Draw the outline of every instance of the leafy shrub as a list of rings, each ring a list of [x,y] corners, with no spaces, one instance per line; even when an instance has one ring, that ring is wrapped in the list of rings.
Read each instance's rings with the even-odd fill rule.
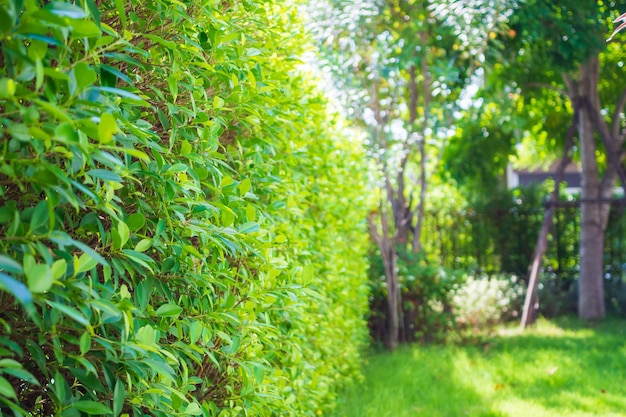
[[[296,69],[296,57],[305,43],[293,7],[280,3],[155,0],[47,2],[13,0],[0,4],[0,285],[0,409],[2,414],[77,417],[89,415],[175,416],[314,415],[332,398],[337,381],[355,375],[364,326],[361,317],[366,307],[364,247],[364,203],[355,188],[363,176],[361,157],[352,144],[334,135],[323,102]]]
[[[461,330],[465,328],[483,330],[512,317],[516,317],[523,302],[524,288],[516,276],[499,275],[501,276],[469,276],[459,287],[453,297],[453,309],[456,322]]]
[[[465,277],[462,273],[444,268],[430,265],[425,262],[420,254],[415,254],[403,248],[398,248],[398,271],[401,294],[402,312],[400,338],[402,342],[408,342],[417,341],[423,343],[443,341],[447,338],[447,333],[455,329],[455,322],[452,309],[452,299],[455,290]],[[386,289],[382,259],[378,253],[373,253],[370,258],[371,265],[370,270],[370,330],[373,338],[377,341],[381,342],[385,340],[387,329],[387,306]]]

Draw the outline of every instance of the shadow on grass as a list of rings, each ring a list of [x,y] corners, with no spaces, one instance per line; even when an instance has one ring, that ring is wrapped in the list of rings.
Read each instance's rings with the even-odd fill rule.
[[[337,412],[332,417],[417,417],[421,416],[448,417],[517,417],[532,415],[536,417],[566,416],[579,417],[603,416],[618,417],[626,416],[626,324],[622,321],[610,321],[604,324],[589,327],[574,319],[550,323],[544,322],[524,333],[512,329],[476,345],[462,346],[419,346],[405,347],[392,354],[375,354],[365,368],[365,383],[349,388],[342,398]]]
[[[577,320],[568,319],[556,321],[551,324],[545,322],[525,333],[514,332],[493,338],[480,350],[475,348],[470,351],[482,368],[487,370],[502,388],[496,399],[503,403],[513,398],[525,403],[532,403],[545,410],[545,415],[557,416],[569,414],[583,415],[622,416],[626,414],[626,323],[615,320],[589,325]]]
[[[365,383],[348,390],[340,401],[339,408],[333,416],[340,417],[411,417],[421,416],[458,417],[464,416],[481,417],[502,417],[506,415],[491,409],[489,404],[482,401],[481,396],[470,387],[464,386],[455,378],[454,359],[455,352],[445,348],[435,347],[420,348],[412,347],[405,347],[392,354],[380,354],[375,356],[365,370]]]

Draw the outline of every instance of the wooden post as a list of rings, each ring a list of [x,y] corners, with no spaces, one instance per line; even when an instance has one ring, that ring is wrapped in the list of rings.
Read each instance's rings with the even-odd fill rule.
[[[575,103],[573,122],[568,130],[565,144],[563,157],[558,165],[555,181],[555,187],[549,200],[535,248],[533,259],[529,267],[529,276],[528,285],[521,322],[521,329],[524,330],[526,326],[533,323],[535,319],[534,312],[534,306],[536,303],[536,295],[541,264],[543,256],[547,248],[547,241],[549,232],[552,225],[554,212],[559,196],[559,187],[563,179],[566,166],[571,162],[570,150],[573,145],[573,140],[576,130],[579,110],[580,106],[577,99]]]

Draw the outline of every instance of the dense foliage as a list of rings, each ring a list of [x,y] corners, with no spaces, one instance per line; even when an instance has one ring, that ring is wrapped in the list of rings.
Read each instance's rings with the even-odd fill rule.
[[[452,305],[452,298],[456,289],[466,279],[463,273],[426,263],[421,254],[415,254],[403,248],[398,248],[398,278],[400,290],[400,303],[401,307],[399,341],[403,343],[417,341],[422,343],[437,342],[443,341],[448,337],[447,333],[456,329]],[[388,290],[385,281],[383,260],[378,252],[374,251],[370,257],[370,283],[371,287],[370,298],[370,311],[369,324],[372,337],[376,342],[382,342],[386,340],[389,332],[388,321],[388,311],[386,303],[386,295]]]
[[[0,5],[0,318],[0,408],[2,414],[76,417],[90,415],[169,416],[314,415],[331,402],[336,382],[354,375],[364,328],[361,317],[366,305],[364,284],[364,201],[354,186],[363,178],[361,156],[356,147],[334,134],[323,101],[296,68],[305,40],[292,7],[274,2],[160,0],[145,3],[137,0],[53,2],[11,0]]]

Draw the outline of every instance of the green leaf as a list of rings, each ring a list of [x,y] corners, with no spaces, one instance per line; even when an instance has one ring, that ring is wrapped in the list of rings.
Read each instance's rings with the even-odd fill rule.
[[[126,24],[127,20],[126,11],[124,7],[125,2],[124,4],[123,0],[115,0],[115,5],[122,24],[122,29],[126,31]]]
[[[235,217],[234,213],[230,209],[226,207],[223,207],[220,209],[221,213],[221,224],[223,227],[227,227],[233,224],[235,219]]]
[[[32,101],[44,109],[48,113],[53,116],[60,121],[73,125],[73,119],[69,116],[65,110],[52,103],[36,99]]]
[[[254,374],[256,382],[260,385],[263,383],[264,378],[265,374],[265,370],[264,367],[255,364],[254,369]]]
[[[33,374],[21,368],[5,368],[1,370],[3,374],[8,374],[25,381],[36,386],[40,386],[40,384]]]
[[[65,259],[57,259],[53,264],[51,268],[53,275],[54,279],[61,279],[65,274],[67,270],[67,263]]]
[[[246,51],[246,55],[250,57],[261,55],[262,53],[259,49],[253,48],[248,48]]]
[[[71,33],[72,37],[77,38],[91,38],[100,36],[101,30],[95,23],[87,20],[76,20],[71,23],[72,32]]]
[[[22,265],[7,256],[3,255],[0,255],[0,270],[3,270],[10,273],[23,273],[23,270]]]
[[[2,7],[4,8],[0,8],[0,35],[4,35],[8,33],[10,33],[13,28],[14,24],[14,22],[12,18],[7,11],[6,8]]]
[[[184,413],[186,415],[194,415],[194,416],[203,414],[202,410],[199,404],[195,402],[192,402],[188,404],[189,405],[185,408]]]
[[[83,253],[76,262],[76,273],[80,273],[88,271],[94,268],[99,262],[89,254]]]
[[[8,380],[0,376],[0,395],[1,395],[7,398],[17,399],[17,397],[14,389]]]
[[[161,109],[157,109],[157,116],[162,126],[165,130],[169,130],[170,126],[170,123],[168,118],[166,115]]]
[[[310,265],[305,265],[302,269],[302,281],[305,285],[306,284],[311,282],[314,276],[314,269],[313,265],[308,264]]]
[[[149,325],[145,325],[137,330],[135,337],[138,341],[146,345],[151,345],[155,343],[156,335],[156,330]]]
[[[46,365],[46,356],[40,346],[39,346],[30,339],[26,339],[26,347],[37,366],[40,372],[41,371],[47,378],[48,374],[48,368]]]
[[[173,165],[166,171],[169,172],[174,173],[183,172],[187,172],[189,168],[189,166],[185,164],[181,163],[178,163]]]
[[[93,249],[85,244],[81,242],[76,240],[70,239],[72,244],[85,253],[90,255],[93,259],[96,259],[98,263],[104,266],[109,266],[108,262],[97,252]]]
[[[196,320],[197,321],[193,321],[189,327],[189,334],[190,342],[191,344],[195,344],[201,336],[203,327],[201,322]]]
[[[137,149],[131,148],[123,148],[123,152],[134,157],[147,162],[151,160],[150,159],[146,153]]]
[[[22,368],[22,366],[20,363],[13,359],[7,358],[5,358],[0,360],[0,369],[3,368]]]
[[[49,3],[43,8],[53,14],[57,16],[63,17],[67,17],[71,19],[81,19],[87,16],[83,9],[79,7],[72,4],[58,1],[53,2]]]
[[[118,129],[115,117],[108,113],[103,113],[100,117],[100,121],[98,126],[99,140],[102,143],[106,144],[111,142],[113,136],[117,131]]]
[[[57,302],[46,300],[46,303],[55,309],[66,315],[83,326],[88,326],[89,322],[85,316],[75,308]]]
[[[234,354],[238,351],[241,344],[241,337],[238,335],[236,335],[232,337],[232,342],[228,349],[230,354]]]
[[[134,250],[138,252],[143,252],[147,250],[151,247],[153,242],[152,239],[146,238],[138,242]]]
[[[55,130],[55,136],[58,140],[69,143],[78,143],[78,135],[76,129],[73,124],[67,123],[61,123]]]
[[[243,233],[251,233],[260,230],[260,227],[259,223],[255,222],[247,222],[237,227],[238,232]]]
[[[57,397],[63,402],[68,401],[71,394],[71,389],[67,381],[60,372],[61,371],[57,370],[54,375],[54,380],[53,389]]]
[[[40,60],[45,58],[48,51],[48,44],[45,42],[37,40],[33,40],[28,48],[28,57],[34,61],[38,59]]]
[[[175,304],[171,303],[167,303],[159,307],[156,312],[156,315],[162,317],[169,317],[178,316],[183,310],[181,307]]]
[[[30,228],[31,232],[37,232],[41,228],[48,225],[49,221],[49,214],[48,205],[46,201],[42,201],[38,203],[33,212],[30,223]]]
[[[49,290],[52,286],[54,280],[52,271],[50,267],[46,264],[36,264],[31,267],[24,270],[27,278],[27,282],[29,290],[33,293],[42,293]]]
[[[113,402],[113,416],[116,417],[121,413],[126,395],[125,388],[123,381],[117,379],[115,385],[114,389]]]
[[[79,346],[81,354],[84,355],[90,350],[91,344],[91,337],[89,333],[88,332],[84,332],[79,341]]]
[[[122,253],[129,259],[147,269],[150,271],[153,271],[154,260],[148,256],[142,253],[133,250],[127,249],[122,249]]]
[[[256,217],[256,211],[253,205],[248,205],[245,210],[246,215],[246,219],[250,222],[251,222],[255,221]]]
[[[166,40],[161,37],[150,34],[146,34],[145,37],[157,43],[162,45],[167,48],[173,51],[176,50],[177,47],[175,42]]]
[[[128,227],[131,231],[135,232],[139,230],[145,226],[146,220],[143,214],[139,213],[134,213],[132,214],[126,218],[126,223]]]
[[[40,90],[43,86],[44,80],[44,68],[41,59],[37,59],[35,62],[36,66],[36,87],[35,85],[36,90]]]
[[[8,99],[14,96],[16,89],[16,84],[14,80],[13,79],[5,78],[1,78],[0,81],[0,99]]]
[[[223,188],[227,187],[235,183],[234,179],[230,176],[224,176],[221,181],[220,187]]]
[[[149,105],[141,97],[124,89],[112,87],[106,87],[103,86],[99,87],[95,87],[92,89],[102,92],[110,93],[121,97],[129,99],[133,102],[140,104]]]
[[[0,272],[0,287],[12,294],[14,298],[27,307],[32,305],[33,300],[31,292],[28,289],[23,283],[16,280],[10,276]]]
[[[96,73],[89,65],[85,63],[79,62],[74,67],[70,74],[70,79],[74,78],[76,85],[77,90],[80,90],[86,87],[91,86],[95,82],[97,78]]]
[[[168,76],[168,85],[174,102],[175,102],[178,94],[178,86],[177,81],[173,75]]]
[[[239,183],[238,188],[239,186],[239,191],[241,196],[245,195],[251,188],[251,180],[248,178],[246,178]]]
[[[84,400],[82,401],[78,401],[72,404],[72,406],[80,411],[87,413],[91,415],[98,415],[111,414],[112,410],[108,407],[100,403],[93,401],[88,401]]]
[[[122,221],[119,221],[117,225],[117,231],[119,235],[120,241],[118,246],[120,249],[123,248],[128,241],[130,237],[130,230],[126,223]]]
[[[98,7],[94,0],[86,0],[86,4],[90,14],[94,20],[98,28],[101,28],[101,23],[100,12]]]
[[[111,171],[103,169],[93,169],[86,172],[86,174],[92,177],[100,179],[107,181],[118,182],[123,182],[123,179],[117,174]]]
[[[133,84],[133,81],[125,74],[116,68],[104,64],[100,64],[100,70],[111,74],[117,78],[131,85]]]

